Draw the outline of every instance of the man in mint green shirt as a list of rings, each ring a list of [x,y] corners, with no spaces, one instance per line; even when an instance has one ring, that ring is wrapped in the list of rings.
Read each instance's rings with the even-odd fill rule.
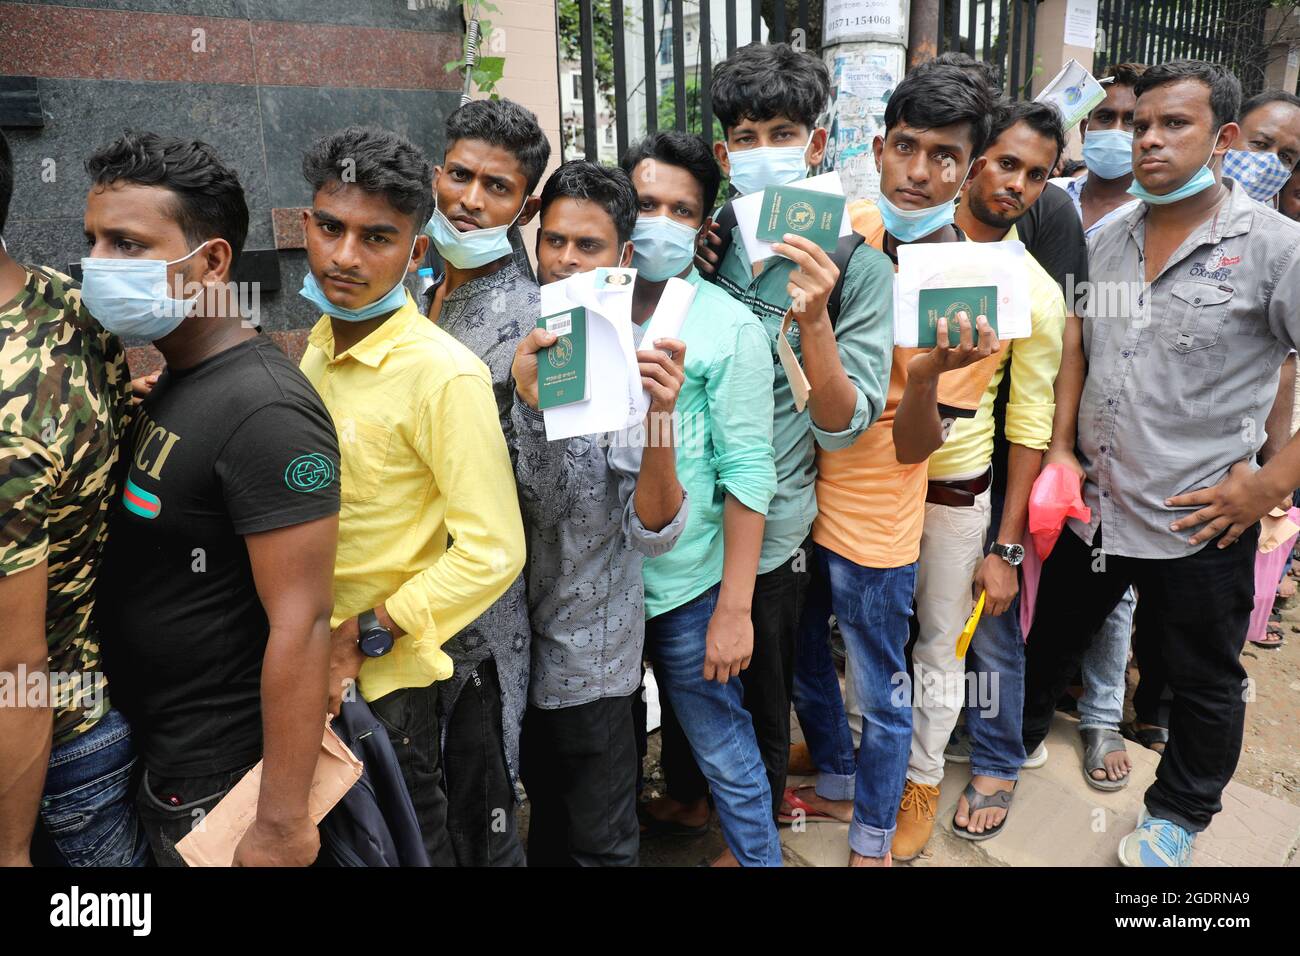
[[[827,254],[803,238],[791,237],[755,272],[736,228],[723,256],[715,250],[723,240],[711,229],[706,231],[697,260],[703,273],[761,320],[776,364],[776,346],[787,312],[792,319],[786,336],[811,388],[805,408],[797,410],[790,380],[781,366],[775,368],[773,437],[779,490],[769,506],[753,604],[757,628],[770,632],[766,640],[756,631],[754,658],[744,680],[749,691],[752,670],[775,673],[760,702],[746,694],[779,809],[789,755],[789,710],[795,636],[809,582],[810,529],[817,512],[815,450],[848,448],[879,417],[884,407],[892,361],[892,266],[885,256],[863,243],[849,257],[842,276]],[[738,50],[718,67],[712,82],[712,104],[727,137],[713,149],[733,188],[743,195],[798,180],[821,163],[828,132],[815,124],[829,97],[829,73],[819,58],[784,44],[753,45]],[[838,281],[841,290],[834,318],[827,302]],[[686,795],[670,778],[668,792],[680,801]]]
[[[751,616],[767,507],[777,488],[772,438],[774,372],[771,349],[760,320],[720,289],[702,280],[692,265],[696,240],[722,179],[707,144],[695,136],[661,131],[632,146],[621,162],[638,191],[638,223],[633,235],[633,264],[638,270],[631,311],[638,331],[655,312],[668,279],[678,277],[695,287],[695,299],[678,335],[686,343],[685,380],[676,409],[677,472],[693,506],[676,548],[644,563],[648,646],[657,681],[713,791],[730,857],[746,865],[780,865],[780,849],[771,808],[773,797],[749,713],[743,707],[750,690],[749,666],[757,632]]]

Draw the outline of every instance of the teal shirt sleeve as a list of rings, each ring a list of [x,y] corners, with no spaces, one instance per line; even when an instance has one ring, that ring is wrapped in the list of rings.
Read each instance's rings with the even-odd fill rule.
[[[736,324],[733,348],[722,347],[710,370],[706,390],[710,419],[709,428],[715,454],[712,464],[724,491],[753,511],[765,514],[778,486],[772,441],[774,412],[774,373],[770,344],[760,321],[744,308],[736,304],[734,311],[739,320]]]
[[[886,400],[894,345],[892,309],[894,274],[889,258],[864,243],[854,253],[847,266],[842,291],[840,312],[834,329],[842,365],[857,393],[855,409],[847,428],[829,433],[812,422],[812,431],[819,446],[832,451],[848,447],[881,416]]]

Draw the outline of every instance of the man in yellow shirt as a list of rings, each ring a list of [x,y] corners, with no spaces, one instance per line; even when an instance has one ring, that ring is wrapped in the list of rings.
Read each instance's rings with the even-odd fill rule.
[[[431,864],[455,864],[447,830],[436,684],[452,675],[452,663],[440,646],[487,610],[523,568],[525,546],[513,475],[487,369],[474,354],[424,317],[401,283],[423,260],[429,239],[420,232],[433,210],[432,165],[414,145],[383,129],[351,127],[318,140],[304,159],[304,174],[314,190],[312,209],[303,213],[309,269],[301,294],[325,313],[311,332],[302,367],[332,414],[340,438],[341,510],[332,622],[331,711],[336,713],[347,681],[356,679],[361,695],[386,726],[416,810]]]
[[[1065,314],[1061,290],[1039,264],[1026,253],[1032,334],[1005,343],[973,417],[956,420],[942,447],[931,455],[915,598],[919,633],[913,649],[913,731],[906,785],[893,844],[894,859],[910,860],[922,851],[932,832],[946,745],[963,709],[969,746],[962,746],[955,759],[970,759],[974,776],[958,802],[953,828],[957,835],[974,840],[988,839],[1002,829],[1025,753],[1020,738],[1025,653],[1018,623],[1018,566],[1023,558],[1029,495],[1051,436],[1054,407],[1053,387],[1060,361]],[[999,107],[981,169],[968,180],[955,223],[973,242],[1016,240],[1015,223],[1041,195],[1065,142],[1059,114],[1049,105],[1021,102]],[[1006,462],[994,462],[994,406],[1004,374],[1010,376],[1010,396],[1004,420],[1009,447]],[[957,655],[956,641],[981,592],[986,594],[982,620],[963,659]],[[1006,467],[1005,492],[993,488],[992,472]]]

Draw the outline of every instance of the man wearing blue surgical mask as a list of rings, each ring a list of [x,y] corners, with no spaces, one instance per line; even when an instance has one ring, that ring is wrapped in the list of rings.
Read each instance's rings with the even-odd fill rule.
[[[434,286],[425,291],[430,319],[479,357],[489,369],[500,422],[512,459],[518,457],[511,415],[515,389],[510,370],[518,343],[533,330],[539,311],[539,292],[523,256],[512,247],[511,236],[536,215],[541,201],[534,195],[550,156],[550,145],[532,113],[511,100],[473,100],[454,111],[446,121],[444,161],[434,169],[435,210],[425,231],[441,264],[435,268]],[[440,699],[447,728],[449,823],[458,863],[465,866],[511,865],[523,863],[523,852],[513,825],[514,786],[519,770],[519,734],[527,702],[530,629],[522,574],[487,613],[464,629],[445,647],[456,668]],[[494,808],[506,808],[507,827],[500,826]]]
[[[1132,209],[1136,200],[1126,192],[1132,181],[1132,128],[1135,103],[1134,85],[1147,67],[1134,63],[1121,63],[1110,66],[1099,79],[1106,93],[1105,97],[1078,126],[1083,143],[1083,159],[1088,171],[1076,178],[1059,178],[1051,181],[1069,193],[1081,220],[1086,238],[1102,226]]]
[[[1257,95],[1243,104],[1239,120],[1240,132],[1223,159],[1223,174],[1233,179],[1255,200],[1277,208],[1277,196],[1300,161],[1300,97],[1284,91],[1272,90]]]
[[[304,866],[314,862],[320,842],[307,805],[326,712],[331,574],[337,537],[339,498],[337,439],[328,412],[306,378],[269,339],[246,327],[226,290],[248,230],[248,212],[239,178],[206,143],[131,132],[93,154],[85,164],[92,183],[83,220],[89,253],[82,261],[82,299],[106,329],[152,340],[168,368],[137,410],[121,462],[122,492],[113,506],[96,607],[114,702],[129,719],[143,767],[135,804],[159,865],[183,865],[175,846],[259,760],[263,761],[256,821],[235,852],[235,864]]]
[[[344,683],[355,678],[360,694],[385,723],[420,825],[431,864],[455,865],[458,837],[486,846],[486,835],[454,830],[446,781],[466,774],[454,758],[443,703],[455,677],[452,643],[517,581],[524,559],[523,534],[512,471],[487,370],[471,351],[422,315],[401,283],[426,252],[423,228],[433,210],[432,167],[419,148],[392,132],[371,127],[349,127],[315,142],[302,163],[314,199],[304,221],[310,278],[303,294],[322,309],[301,364],[331,413],[340,437],[342,489],[338,560],[335,568],[330,679],[331,710],[339,709]],[[499,734],[495,739],[495,764],[471,770],[475,787],[506,781],[497,817],[508,852],[518,855],[504,751]],[[501,726],[501,704],[494,690],[482,717],[475,713],[474,725]]]
[[[773,361],[763,324],[749,309],[698,274],[692,262],[697,239],[722,178],[708,145],[695,135],[660,131],[633,145],[620,161],[637,191],[638,221],[632,236],[635,279],[632,315],[638,332],[655,312],[668,279],[676,277],[690,283],[697,293],[678,336],[688,345],[684,383],[677,401],[678,429],[692,438],[679,446],[678,474],[694,505],[674,550],[646,561],[644,568],[648,645],[662,693],[714,777],[728,843],[727,860],[755,861],[750,835],[774,833],[775,802],[784,786],[784,770],[773,774],[772,765],[783,766],[789,748],[789,703],[781,654],[781,614],[792,614],[800,575],[781,566],[764,575],[758,574],[766,510],[777,486],[773,447]],[[765,805],[751,770],[759,763],[761,749],[771,792]],[[713,611],[701,615],[698,597],[713,595]],[[708,807],[697,793],[695,811],[707,817]],[[749,817],[748,826],[733,826],[732,813]],[[670,801],[646,807],[651,815]],[[676,649],[689,646],[693,653],[683,656]]]
[[[1220,170],[1221,157],[1238,135],[1239,81],[1221,65],[1180,59],[1148,68],[1135,86],[1134,181],[1129,191],[1143,201],[1135,210],[1096,232],[1090,241],[1093,289],[1083,311],[1082,353],[1074,359],[1087,373],[1058,403],[1079,408],[1077,417],[1056,416],[1051,455],[1083,476],[1083,498],[1092,515],[1088,522],[1072,519],[1043,566],[1032,638],[1027,643],[1023,743],[1030,752],[1047,736],[1056,702],[1096,631],[1131,585],[1140,593],[1133,650],[1141,662],[1163,676],[1172,694],[1168,739],[1136,830],[1119,843],[1120,862],[1129,867],[1190,865],[1194,840],[1216,814],[1240,754],[1246,705],[1240,656],[1252,608],[1259,519],[1300,483],[1300,440],[1293,438],[1257,470],[1281,366],[1300,338],[1300,226],[1257,202]],[[1079,342],[1066,337],[1065,348],[1079,350]]]

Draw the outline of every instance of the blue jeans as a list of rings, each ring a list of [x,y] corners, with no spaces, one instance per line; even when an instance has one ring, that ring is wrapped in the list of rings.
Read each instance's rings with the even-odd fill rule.
[[[646,621],[646,643],[660,690],[670,701],[698,765],[707,780],[717,808],[726,844],[742,866],[781,866],[782,860],[779,838],[771,811],[771,793],[749,712],[743,707],[743,682],[733,678],[725,684],[703,679],[707,629],[718,599],[719,586],[715,585],[699,597]]]
[[[91,729],[51,751],[39,816],[39,831],[33,847],[33,862],[42,865],[85,867],[145,866],[150,862],[149,846],[137,817],[132,792],[132,774],[136,759],[127,722],[119,711],[111,709]]]
[[[1083,694],[1078,702],[1079,726],[1118,730],[1122,719],[1128,657],[1134,615],[1137,599],[1133,589],[1129,588],[1094,636],[1082,659]]]
[[[812,577],[797,640],[793,702],[811,757],[819,771],[816,793],[827,800],[854,800],[854,811],[849,833],[850,848],[863,856],[881,858],[890,850],[908,764],[911,741],[911,688],[905,656],[916,575],[916,563],[889,569],[864,568],[816,544],[812,557]],[[829,618],[834,613],[854,667],[847,670],[864,713],[862,739],[856,759],[829,642]]]

